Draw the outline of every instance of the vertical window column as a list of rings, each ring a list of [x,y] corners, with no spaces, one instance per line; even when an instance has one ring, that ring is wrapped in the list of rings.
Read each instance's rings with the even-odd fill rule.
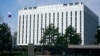
[[[43,14],[41,14],[41,39],[43,36],[42,32],[43,34],[43,32],[42,28],[43,30]]]
[[[30,16],[30,29],[29,33],[30,31],[29,36],[29,43],[31,43],[31,14]]]
[[[82,24],[81,26],[82,21],[81,23],[82,16],[81,18],[82,14],[80,10],[80,37],[82,32],[81,33],[82,28],[81,30]]]
[[[75,30],[77,33],[77,11],[75,11]]]
[[[21,14],[19,17],[19,36],[18,43],[20,43],[20,32],[21,20]]]
[[[49,13],[49,26],[51,22],[51,13]],[[50,30],[49,32],[49,36],[50,38]],[[50,39],[49,38],[49,43],[50,43]],[[49,27],[50,29],[50,26]]]
[[[55,27],[55,13],[53,13],[53,24]]]
[[[26,15],[26,44],[27,42],[27,29],[28,19],[28,15]]]
[[[57,14],[57,22],[58,34],[59,32],[59,11]],[[58,35],[57,36],[58,38]]]
[[[23,45],[24,37],[24,16],[23,14],[23,18],[22,21],[23,19],[22,28],[22,43]]]
[[[71,23],[71,27],[72,25],[72,10],[71,13],[71,22],[70,20]]]
[[[33,23],[34,21],[33,26],[33,44],[34,42],[35,38],[34,40],[35,36],[35,13],[33,19],[34,19]]]
[[[67,29],[68,21],[68,12],[66,12],[66,27]]]
[[[39,26],[39,14],[37,14],[37,44],[38,42],[38,36],[39,32],[38,34]]]
[[[63,11],[62,14],[62,27],[61,25],[62,29],[62,37],[63,35]]]
[[[55,13],[53,13],[53,26],[55,26]],[[53,44],[54,42],[54,34],[53,35]],[[54,30],[52,31],[54,32]]]
[[[47,18],[47,14],[45,12],[45,28],[46,30]]]

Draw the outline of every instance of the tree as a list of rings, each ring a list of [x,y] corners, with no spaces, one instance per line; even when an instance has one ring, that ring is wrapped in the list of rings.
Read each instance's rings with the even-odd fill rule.
[[[17,32],[13,32],[15,33],[12,35],[12,46],[13,48],[16,47],[17,37]]]
[[[3,49],[8,50],[10,48],[12,48],[10,47],[11,43],[11,32],[9,26],[8,27],[7,23],[4,23],[0,24],[0,40],[1,44],[0,47],[1,45]],[[9,48],[8,48],[8,47],[9,47]]]
[[[55,47],[58,53],[59,50],[59,53],[62,53],[60,54],[65,53],[66,54],[67,53],[68,45],[67,39],[62,35],[62,34],[58,36],[55,40]]]
[[[53,54],[59,54],[59,55],[62,54],[63,51],[66,52],[66,49],[67,49],[67,40],[64,38],[64,36],[63,37],[61,33],[59,33],[58,28],[55,28],[55,26],[53,24],[50,24],[49,26],[47,26],[47,28],[45,29],[43,28],[43,36],[40,42],[41,44],[43,44],[43,46],[45,47],[45,49],[49,50],[49,51],[51,51],[51,53],[53,53]],[[45,31],[44,30],[45,30]],[[45,46],[46,46],[46,47]],[[58,52],[59,51],[59,52]]]
[[[78,34],[77,34],[72,26],[70,26],[66,28],[64,36],[65,38],[68,42],[68,44],[80,44],[81,43],[81,39]]]
[[[41,44],[48,45],[54,45],[54,42],[58,35],[59,35],[58,30],[58,28],[54,28],[56,27],[52,24],[49,25],[49,27],[48,25],[46,29],[43,28],[43,36],[40,42]]]
[[[95,36],[96,40],[96,44],[99,44],[100,42],[100,26],[96,27],[98,28],[97,31],[96,35]]]
[[[3,18],[1,14],[0,15],[0,23],[1,23],[3,19],[1,18]]]

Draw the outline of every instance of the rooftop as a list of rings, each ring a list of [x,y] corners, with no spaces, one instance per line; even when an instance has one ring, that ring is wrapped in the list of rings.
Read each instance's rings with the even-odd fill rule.
[[[84,3],[80,2],[76,2],[74,3],[66,3],[58,5],[52,5],[53,6],[69,6],[82,4]],[[48,6],[44,6],[36,7],[38,6],[30,7],[24,7],[23,10],[28,10],[31,9],[29,10],[34,9],[45,7],[51,7],[51,5],[50,5]]]

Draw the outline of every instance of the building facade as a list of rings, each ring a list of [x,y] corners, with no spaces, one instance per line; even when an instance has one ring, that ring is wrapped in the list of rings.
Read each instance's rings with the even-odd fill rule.
[[[70,25],[73,27],[80,36],[82,41],[81,45],[88,44],[93,44],[95,43],[95,39],[94,37],[97,29],[98,23],[98,16],[93,13],[90,9],[81,2],[76,2],[74,3],[63,4],[57,5],[45,6],[35,7],[31,7],[23,8],[23,9],[18,11],[18,30],[17,34],[18,32],[17,39],[17,45],[28,45],[29,43],[33,43],[33,41],[35,45],[40,45],[40,41],[42,36],[43,36],[43,29],[46,29],[47,26],[52,23],[52,25],[53,23],[55,27],[59,28],[59,33],[63,33],[64,35],[66,27],[68,27]]]

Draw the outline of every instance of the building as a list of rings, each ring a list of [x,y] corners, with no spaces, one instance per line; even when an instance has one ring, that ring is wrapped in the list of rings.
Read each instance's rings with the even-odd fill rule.
[[[47,26],[52,23],[55,24],[53,25],[59,28],[59,32],[64,34],[65,32],[66,27],[69,27],[67,26],[72,25],[75,29],[78,34],[80,34],[80,36],[82,41],[81,45],[89,44],[93,44],[95,43],[95,39],[94,37],[97,29],[98,23],[98,16],[95,14],[86,6],[81,2],[76,2],[74,3],[69,3],[57,5],[46,6],[34,7],[26,7],[21,10],[18,11],[18,30],[17,41],[17,45],[28,45],[29,43],[33,43],[33,41],[35,45],[40,45],[39,40],[40,42],[42,36],[43,36],[42,32],[43,34],[43,27],[45,30],[46,26]]]

